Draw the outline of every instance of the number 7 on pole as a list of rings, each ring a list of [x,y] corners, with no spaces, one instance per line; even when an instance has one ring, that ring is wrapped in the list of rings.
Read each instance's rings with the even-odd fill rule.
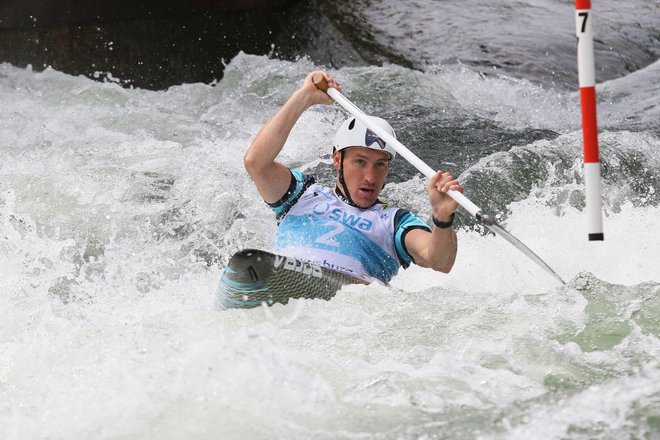
[[[584,154],[584,169],[586,208],[588,221],[588,241],[600,241],[604,240],[602,217],[601,186],[596,108],[595,79],[595,74],[592,27],[590,18],[591,12],[591,5],[590,0],[575,0],[575,16],[577,40],[577,60],[582,119]]]

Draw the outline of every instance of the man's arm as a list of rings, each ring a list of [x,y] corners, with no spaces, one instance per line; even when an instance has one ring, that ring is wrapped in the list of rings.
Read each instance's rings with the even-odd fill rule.
[[[315,104],[330,104],[334,102],[327,94],[316,87],[316,86],[324,77],[329,86],[341,90],[341,86],[326,72],[316,71],[307,75],[302,86],[292,95],[278,112],[265,123],[256,136],[244,156],[244,167],[252,178],[260,194],[267,203],[273,203],[277,201],[284,195],[288,188],[291,180],[290,172],[288,168],[275,160],[281,151],[292,129],[304,111]]]
[[[405,236],[405,245],[408,252],[418,265],[446,273],[450,271],[454,264],[457,252],[457,237],[453,227],[441,228],[434,225],[431,233],[421,229],[415,229],[408,232]],[[454,211],[458,208],[458,203],[451,198],[447,193],[450,189],[462,192],[463,188],[459,183],[450,173],[438,171],[431,180],[428,187],[429,198],[432,208],[433,217],[442,222],[451,222]]]

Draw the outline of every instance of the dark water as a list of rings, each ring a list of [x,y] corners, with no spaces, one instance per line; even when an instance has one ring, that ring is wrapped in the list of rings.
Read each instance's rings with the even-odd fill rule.
[[[420,0],[407,2],[358,0],[350,2],[315,0],[299,3],[289,29],[292,34],[288,41],[284,34],[278,45],[288,55],[308,56],[316,62],[337,67],[356,65],[390,63],[425,71],[435,66],[462,64],[486,75],[504,74],[553,88],[575,89],[576,79],[574,2],[541,0],[525,1],[508,0],[495,2],[440,0]],[[597,62],[597,81],[601,82],[621,77],[652,64],[660,54],[660,16],[658,3],[639,1],[621,2],[611,0],[594,3],[592,9],[594,20],[594,46]]]

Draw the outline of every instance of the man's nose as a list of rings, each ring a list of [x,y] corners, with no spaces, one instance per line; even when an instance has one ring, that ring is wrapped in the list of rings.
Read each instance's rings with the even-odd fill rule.
[[[377,179],[377,173],[375,168],[373,165],[369,165],[366,169],[365,176],[365,180],[370,183],[375,183]]]

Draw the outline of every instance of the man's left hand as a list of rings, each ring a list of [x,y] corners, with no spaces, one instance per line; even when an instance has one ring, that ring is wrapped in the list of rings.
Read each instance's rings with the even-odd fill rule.
[[[428,186],[429,199],[432,207],[433,216],[440,221],[450,221],[452,213],[458,208],[459,204],[446,193],[450,190],[454,190],[462,193],[463,189],[458,180],[454,178],[450,172],[443,172],[440,169],[431,179]]]

